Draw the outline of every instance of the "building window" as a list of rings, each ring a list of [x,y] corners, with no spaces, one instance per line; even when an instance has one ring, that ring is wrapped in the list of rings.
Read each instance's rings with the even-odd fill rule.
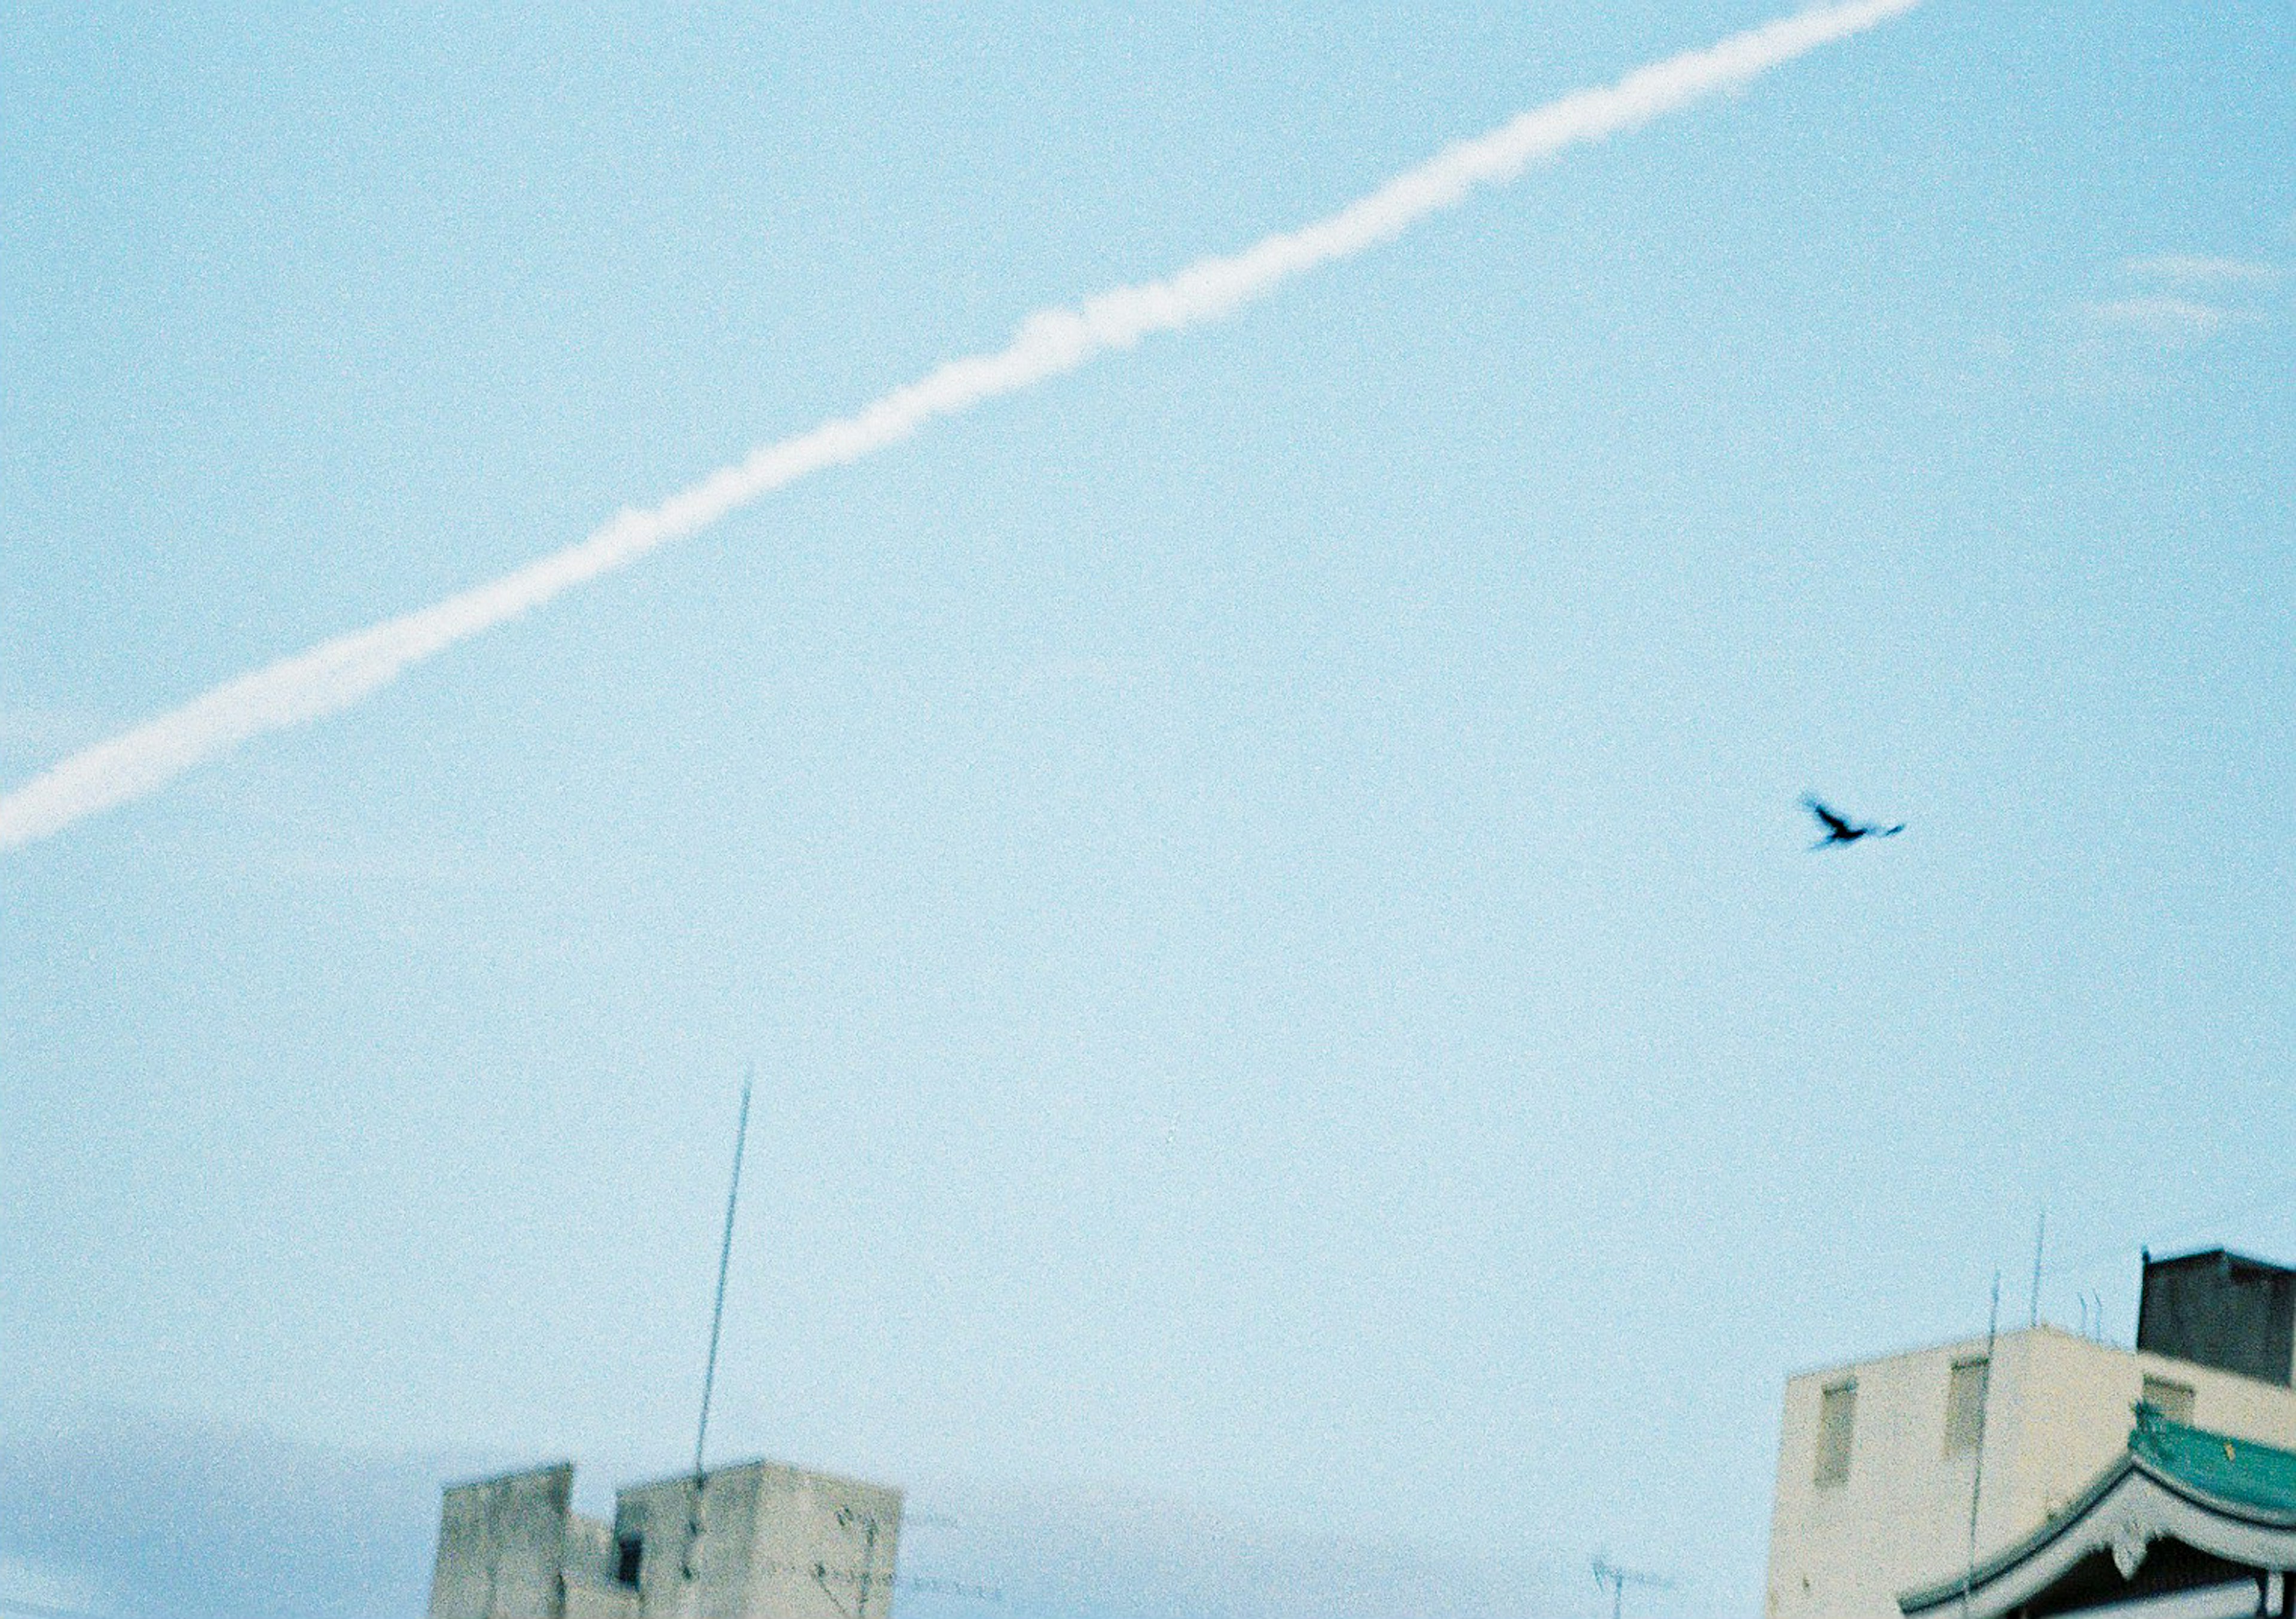
[[[643,1536],[630,1535],[619,1538],[617,1543],[615,1578],[618,1582],[628,1586],[639,1585],[644,1549]]]
[[[2196,1391],[2192,1386],[2162,1378],[2147,1376],[2143,1380],[2141,1398],[2143,1402],[2155,1408],[2162,1417],[2177,1423],[2189,1425],[2193,1420]]]
[[[1974,1451],[1981,1442],[1990,1364],[1986,1358],[1980,1357],[1954,1362],[1950,1370],[1945,1420],[1945,1453],[1950,1457]]]
[[[1821,1398],[1814,1481],[1817,1485],[1836,1485],[1845,1483],[1849,1476],[1855,1419],[1856,1384],[1846,1383],[1824,1388]]]

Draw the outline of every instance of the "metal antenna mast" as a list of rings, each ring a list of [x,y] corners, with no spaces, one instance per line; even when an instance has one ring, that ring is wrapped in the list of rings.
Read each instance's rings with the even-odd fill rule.
[[[724,1228],[693,1463],[693,1476],[698,1482],[704,1476],[704,1447],[714,1386],[742,1161],[754,1075],[753,1066],[745,1070],[741,1099],[736,1143]]]
[[[1611,1588],[1613,1599],[1612,1619],[1621,1619],[1623,1591],[1627,1585],[1633,1584],[1658,1590],[1671,1589],[1676,1583],[1671,1578],[1620,1567],[1611,1564],[1603,1556],[1598,1555],[1593,1560],[1593,1572],[1598,1584]]]
[[[2045,1204],[2040,1209],[2037,1230],[2029,1326],[2035,1328],[2038,1326],[2046,1224],[2046,1211]]]
[[[1986,1353],[1979,1410],[1968,1525],[1967,1558],[1960,1606],[1962,1619],[1968,1619],[1977,1546],[1986,1429],[1987,1407],[1989,1403],[1989,1386],[1998,1326],[2000,1275],[1997,1270],[1993,1278]]]

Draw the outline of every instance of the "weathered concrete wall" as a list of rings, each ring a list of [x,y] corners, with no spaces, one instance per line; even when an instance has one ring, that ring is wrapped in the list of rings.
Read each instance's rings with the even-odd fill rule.
[[[1953,1365],[1987,1353],[1982,1337],[1795,1377],[1786,1386],[1773,1515],[1767,1609],[1769,1619],[1898,1619],[1897,1594],[1953,1575],[1967,1564],[1974,1452],[1948,1451],[1946,1417]],[[2123,1450],[2145,1377],[2160,1378],[2194,1389],[2195,1425],[2296,1449],[2296,1393],[2234,1374],[2111,1347],[2046,1327],[2002,1335],[1994,1345],[1986,1402],[1983,1482],[1976,1541],[1979,1560],[2025,1536],[2080,1491]],[[1856,1411],[1848,1476],[1836,1484],[1816,1482],[1816,1451],[1824,1390],[1854,1381]]]
[[[561,1465],[453,1487],[445,1494],[429,1619],[889,1619],[901,1514],[899,1491],[764,1461],[713,1470],[700,1482],[685,1475],[620,1491],[612,1525],[570,1512],[573,1468]],[[623,1542],[636,1541],[636,1582],[624,1583]]]
[[[571,1464],[557,1465],[450,1487],[443,1494],[439,1542],[429,1611],[430,1619],[562,1619],[565,1545],[573,1476]]]
[[[642,1619],[637,1592],[616,1580],[618,1552],[611,1524],[574,1513],[569,1516],[562,1562],[564,1586],[563,1619]]]
[[[644,1619],[743,1619],[741,1602],[755,1534],[756,1480],[753,1469],[716,1469],[699,1483],[690,1475],[619,1491],[615,1525],[617,1538],[638,1536],[643,1544],[638,1586]]]
[[[765,1462],[711,1470],[698,1490],[690,1476],[634,1487],[619,1492],[616,1538],[637,1535],[643,1539],[639,1585],[644,1619],[887,1619],[896,1565],[901,1500],[898,1491]]]
[[[759,1463],[758,1533],[743,1619],[889,1619],[902,1506],[900,1492],[854,1480]]]
[[[563,1619],[643,1619],[640,1599],[635,1590],[610,1583],[603,1585],[569,1584]]]
[[[2075,1496],[2124,1447],[2131,1423],[2130,1411],[2149,1377],[2194,1390],[2193,1425],[2296,1450],[2296,1392],[2266,1381],[2162,1356],[2128,1352],[2060,1332],[2027,1333],[2025,1375],[2037,1394],[2005,1410],[1998,1428],[2000,1450],[1988,1450],[1987,1492],[1990,1493],[1995,1455],[2008,1457],[2003,1508],[2018,1527],[2005,1541],[2021,1537]]]

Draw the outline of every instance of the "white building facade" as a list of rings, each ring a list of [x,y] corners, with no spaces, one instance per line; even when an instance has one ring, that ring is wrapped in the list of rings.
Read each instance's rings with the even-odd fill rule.
[[[2284,1350],[2288,1271],[2214,1252],[2147,1264],[2140,1344],[2173,1345],[2185,1354],[2122,1350],[2048,1326],[1964,1340],[1799,1375],[1786,1384],[1775,1494],[1766,1605],[1767,1619],[1900,1619],[1899,1596],[1953,1577],[2026,1538],[2064,1510],[2126,1450],[2136,1405],[2144,1402],[2173,1421],[2296,1451],[2296,1394]],[[2249,1367],[2246,1373],[2184,1357],[2193,1354]]]

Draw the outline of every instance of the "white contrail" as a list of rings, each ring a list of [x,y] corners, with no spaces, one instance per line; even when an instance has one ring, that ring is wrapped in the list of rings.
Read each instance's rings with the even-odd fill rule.
[[[1073,370],[1102,353],[1131,348],[1145,336],[1218,319],[1316,266],[1353,256],[1571,145],[1596,141],[1746,82],[1822,45],[1849,37],[1914,8],[1920,0],[1854,0],[1792,15],[1634,71],[1610,86],[1576,93],[1522,114],[1488,134],[1456,143],[1333,214],[1298,230],[1270,235],[1236,255],[1201,258],[1165,280],[1119,288],[1077,306],[1031,315],[1004,349],[950,362],[855,413],[760,448],[648,510],[626,510],[578,544],[430,607],[338,638],[213,689],[188,704],[73,756],[0,799],[0,851],[37,840],[98,811],[139,797],[248,739],[341,709],[445,649],[708,526],[795,479],[899,442],[928,422]]]

